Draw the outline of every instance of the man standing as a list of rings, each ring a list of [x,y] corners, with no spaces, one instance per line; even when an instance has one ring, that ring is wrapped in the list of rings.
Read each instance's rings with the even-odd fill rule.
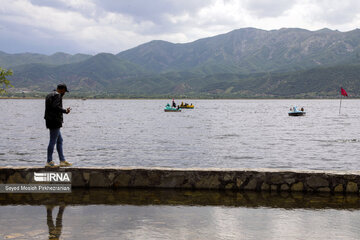
[[[46,121],[46,126],[50,132],[50,139],[49,144],[47,150],[47,162],[46,167],[56,167],[52,159],[55,143],[60,161],[60,167],[67,167],[73,165],[66,161],[63,153],[63,149],[62,145],[63,141],[60,130],[62,126],[63,120],[63,113],[69,114],[72,108],[63,109],[62,98],[65,94],[65,92],[68,92],[66,84],[59,84],[56,90],[46,96],[45,107],[45,115],[44,117]]]

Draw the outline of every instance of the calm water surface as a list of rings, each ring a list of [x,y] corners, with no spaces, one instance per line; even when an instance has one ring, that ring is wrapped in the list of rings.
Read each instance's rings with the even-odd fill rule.
[[[64,128],[62,129],[65,157],[76,166],[146,166],[189,167],[272,168],[307,169],[360,170],[360,114],[357,110],[360,104],[360,100],[343,100],[341,114],[339,116],[339,100],[188,100],[196,106],[194,110],[184,110],[180,113],[164,113],[163,108],[168,100],[72,100],[64,98],[64,107],[72,107],[72,113],[64,116]],[[44,107],[44,100],[0,100],[0,165],[30,165],[43,166],[46,160],[46,151],[48,140],[48,132],[43,121]],[[291,105],[304,106],[307,113],[306,117],[288,117],[287,113]]]
[[[75,192],[69,196],[33,194],[33,196],[22,194],[8,194],[4,201],[0,196],[0,239],[52,239],[48,236],[56,236],[62,239],[189,239],[219,240],[242,239],[266,239],[270,240],[287,239],[305,239],[326,240],[335,239],[358,240],[360,235],[359,218],[360,220],[359,201],[358,196],[332,196],[282,195],[265,196],[257,193],[251,193],[184,191],[164,191],[124,190],[112,192],[107,190],[91,191],[83,193]],[[353,208],[344,209],[348,204]]]
[[[62,219],[61,239],[171,239],[204,239],[208,240],[243,239],[293,239],[318,239],[324,240],[335,239],[358,240],[360,235],[358,224],[360,217],[360,211],[334,210],[283,210],[267,208],[236,208],[214,207],[170,206],[111,206],[97,205],[95,206],[69,206],[65,208]],[[7,221],[0,220],[0,239],[6,239],[14,238],[19,239],[50,239],[47,220],[48,218],[46,206],[7,206],[0,209],[1,214]],[[54,207],[51,217],[55,226],[59,207]]]

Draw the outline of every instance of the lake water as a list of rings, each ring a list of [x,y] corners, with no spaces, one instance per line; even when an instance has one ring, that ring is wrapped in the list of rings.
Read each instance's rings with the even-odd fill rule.
[[[360,217],[360,206],[358,196],[354,195],[321,195],[253,193],[247,193],[216,191],[146,190],[130,190],[124,189],[119,191],[103,190],[73,190],[73,194],[6,194],[0,195],[0,239],[55,239],[54,236],[64,239],[182,239],[226,240],[235,239],[265,239],[269,240],[288,239],[303,239],[326,240],[335,239],[358,240],[360,235],[360,229],[358,225]]]
[[[64,116],[64,126],[62,130],[65,158],[76,166],[137,166],[196,167],[257,168],[313,169],[360,170],[360,114],[357,110],[360,100],[343,99],[341,113],[339,115],[339,100],[186,100],[195,105],[195,109],[184,110],[178,113],[164,113],[163,108],[169,101],[163,100],[73,100],[64,98],[64,107],[72,107],[72,113]],[[0,166],[12,165],[43,166],[46,160],[46,151],[49,135],[44,123],[44,100],[14,100],[2,99],[0,103]],[[290,117],[286,114],[292,105],[303,106],[307,114],[303,117]],[[55,152],[55,161],[59,162]]]

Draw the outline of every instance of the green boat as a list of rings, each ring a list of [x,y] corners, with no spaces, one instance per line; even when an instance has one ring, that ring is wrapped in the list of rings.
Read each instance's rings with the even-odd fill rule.
[[[181,112],[181,110],[182,109],[178,108],[171,107],[169,103],[165,106],[164,111],[167,112]]]

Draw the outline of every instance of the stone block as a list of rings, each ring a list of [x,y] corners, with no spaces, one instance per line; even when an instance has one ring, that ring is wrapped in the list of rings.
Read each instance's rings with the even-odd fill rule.
[[[78,171],[73,171],[72,174],[72,179],[71,183],[73,187],[85,187],[86,185],[86,183],[84,179],[83,180],[83,175]]]
[[[236,187],[239,188],[242,186],[245,181],[239,178],[237,178],[236,181]]]
[[[108,179],[110,182],[111,183],[112,183],[115,177],[115,173],[112,172],[108,174]]]
[[[230,174],[225,174],[225,176],[223,178],[224,181],[229,181],[233,180],[233,176]]]
[[[26,179],[18,172],[16,172],[10,176],[7,181],[8,184],[16,184],[27,183]]]
[[[150,185],[150,180],[147,174],[147,173],[142,171],[138,172],[134,171],[136,172],[133,172],[132,181],[131,186],[136,187],[149,187]]]
[[[353,193],[358,192],[358,187],[356,183],[352,182],[348,182],[347,186],[346,187],[346,192],[350,192]]]
[[[299,191],[303,191],[304,189],[304,184],[301,182],[297,182],[299,183],[294,183],[291,187],[291,191],[296,191],[294,192]]]
[[[272,173],[271,177],[270,178],[270,183],[273,184],[280,184],[284,183],[283,177],[277,173]]]
[[[34,182],[34,172],[26,172],[25,175],[25,179],[27,183],[30,183]]]
[[[316,188],[314,189],[321,187],[328,187],[330,186],[329,181],[323,178],[324,177],[315,176],[311,176],[306,179],[306,181],[307,185],[312,188]]]
[[[339,184],[334,188],[334,192],[338,193],[342,192],[341,193],[345,190],[344,189],[342,184]]]
[[[2,183],[6,183],[6,174],[4,172],[0,172],[0,180]]]
[[[256,190],[257,184],[257,179],[251,179],[248,184],[243,188],[246,190]]]
[[[186,179],[183,173],[182,175],[176,174],[169,174],[167,175],[162,177],[158,186],[164,188],[191,188],[191,184],[189,184],[189,180],[188,178]]]
[[[283,178],[286,179],[292,179],[296,178],[296,173],[294,172],[290,172],[292,173],[287,173],[283,174]]]
[[[127,173],[123,172],[119,172],[121,173],[115,178],[113,182],[113,186],[116,188],[121,187],[129,187],[129,184],[131,179],[131,175]]]
[[[216,174],[212,175],[198,176],[197,175],[198,181],[195,182],[195,188],[204,189],[219,189],[221,184],[219,180],[219,176]]]
[[[160,185],[161,183],[161,172],[157,171],[151,171],[149,172],[148,173],[148,177],[149,183],[151,187]]]
[[[357,176],[355,175],[345,175],[344,174],[343,179],[349,180],[347,181],[353,180],[354,182],[357,178]]]
[[[183,181],[179,181],[180,185],[177,185],[176,188],[190,189],[193,188],[193,184],[194,186],[193,182],[188,180],[189,179],[184,179]]]
[[[162,176],[162,184],[159,186],[163,187],[163,184],[166,188],[169,184],[171,184],[177,188],[181,188],[190,189],[194,188],[195,184],[198,180],[198,177],[196,173],[192,172],[191,173],[181,171],[183,172],[168,172],[170,173]]]
[[[87,182],[89,182],[90,178],[90,173],[88,172],[84,172],[83,175],[83,179]]]
[[[258,173],[256,174],[255,175],[254,173],[253,178],[257,179],[258,182],[262,182],[266,180],[266,174],[264,173]]]
[[[89,186],[90,187],[108,187],[109,185],[108,181],[106,181],[106,172],[103,172],[95,171],[90,173]]]
[[[284,179],[285,183],[288,183],[286,184],[290,185],[296,182],[295,178],[288,178]]]

